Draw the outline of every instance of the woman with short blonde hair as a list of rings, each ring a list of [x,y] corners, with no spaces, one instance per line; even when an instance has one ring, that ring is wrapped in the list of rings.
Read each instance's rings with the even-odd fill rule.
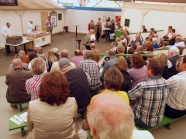
[[[164,53],[159,53],[157,56],[157,57],[162,63],[164,67],[164,70],[162,76],[164,79],[168,79],[168,56]]]

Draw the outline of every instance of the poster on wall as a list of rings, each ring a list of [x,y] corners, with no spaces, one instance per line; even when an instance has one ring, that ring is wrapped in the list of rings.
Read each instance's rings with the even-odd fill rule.
[[[56,16],[51,16],[51,20],[54,22],[54,26],[57,26],[57,20]]]
[[[53,11],[50,13],[51,19],[54,23],[54,27],[57,26],[57,12]]]

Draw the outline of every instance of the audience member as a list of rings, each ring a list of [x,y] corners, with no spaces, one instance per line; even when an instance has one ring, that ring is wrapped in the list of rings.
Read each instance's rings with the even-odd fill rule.
[[[181,72],[180,64],[181,60],[181,58],[177,60],[176,63],[176,69],[178,73]]]
[[[179,65],[180,71],[178,74],[174,75],[167,80],[167,82],[169,86],[170,91],[169,94],[167,101],[167,104],[165,108],[165,115],[172,118],[178,118],[183,116],[186,115],[186,82],[186,54],[181,60],[181,61]]]
[[[147,78],[146,69],[147,69],[145,65],[145,62],[140,54],[132,54],[131,60],[132,64],[132,68],[128,71],[131,78],[132,84],[131,88],[134,88],[138,83],[146,80]]]
[[[117,54],[124,54],[125,48],[123,45],[119,44],[116,49]]]
[[[66,49],[62,50],[61,50],[60,54],[60,58],[67,58],[68,60],[69,55],[69,51]],[[51,72],[56,71],[61,71],[59,67],[59,62],[57,61],[53,63],[51,68]],[[74,68],[76,68],[76,65],[72,62],[70,62],[71,66]]]
[[[52,72],[48,73],[44,76],[42,81],[40,85],[39,97],[40,99],[33,101],[29,103],[27,120],[27,124],[29,132],[27,139],[39,139],[43,138],[48,139],[54,138],[52,139],[59,139],[63,138],[64,139],[70,138],[75,139],[79,139],[79,137],[76,129],[75,120],[77,116],[77,106],[76,101],[73,97],[69,97],[70,90],[69,89],[69,85],[66,78],[61,72],[57,71],[56,72]]]
[[[168,58],[166,54],[164,53],[160,53],[157,55],[157,59],[158,57],[159,59],[162,63],[164,67],[164,68],[163,72],[162,77],[167,80],[168,78]]]
[[[121,91],[121,88],[124,82],[124,79],[122,74],[118,68],[115,67],[109,68],[105,74],[104,77],[104,84],[105,90],[100,93],[104,94],[112,92],[119,96],[120,97],[128,104],[129,104],[129,101],[127,93],[123,91]]]
[[[122,42],[120,43],[125,42],[125,44],[129,44],[127,43],[127,39],[123,36],[120,36],[120,42]]]
[[[120,56],[116,61],[115,66],[119,69],[123,76],[124,81],[122,85],[121,90],[122,91],[128,92],[131,88],[131,79],[129,73],[127,71],[128,69],[127,62],[124,57]]]
[[[84,114],[86,110],[86,108],[90,102],[92,96],[90,92],[90,88],[88,83],[86,73],[82,70],[84,69],[80,68],[74,69],[71,65],[68,59],[66,58],[61,58],[59,61],[59,65],[60,69],[64,74],[66,77],[69,84],[70,93],[70,97],[75,97],[78,107],[78,112]]]
[[[53,48],[52,50],[51,48],[48,52],[48,55],[46,61],[47,71],[49,72],[51,69],[53,63],[57,61],[57,59],[55,55],[54,54]]]
[[[157,38],[152,38],[152,41],[153,45],[152,43],[153,48],[157,49],[158,48],[159,48],[158,42]]]
[[[139,31],[136,35],[136,39],[135,42],[136,46],[141,45],[142,45],[143,39],[140,32]]]
[[[89,33],[86,35],[85,39],[85,43],[86,45],[90,45],[91,42],[92,44],[95,40],[94,31],[93,29],[90,29]]]
[[[31,70],[33,77],[27,80],[25,84],[26,89],[27,93],[31,96],[31,99],[32,101],[38,99],[39,95],[40,84],[45,73],[46,69],[46,65],[45,61],[41,58],[34,58],[31,62]]]
[[[169,56],[168,61],[168,78],[170,78],[172,76],[177,74],[178,72],[176,70],[176,62],[179,58],[179,49],[176,47],[171,47],[168,51],[168,58]]]
[[[113,67],[117,59],[116,56],[116,52],[114,50],[110,49],[108,53],[108,55],[110,59],[109,60],[105,62],[103,70],[101,77],[103,80],[105,72],[111,67]]]
[[[37,53],[38,57],[43,57],[44,55],[43,48],[42,47],[38,47],[37,49]]]
[[[143,46],[142,45],[138,45],[136,49],[137,53],[144,51],[143,50]]]
[[[20,59],[22,61],[23,59],[23,58],[22,54],[16,54],[14,58],[15,59]],[[23,69],[28,71],[29,69],[28,70],[28,65],[29,64],[25,63],[22,62],[22,67]],[[9,67],[9,72],[14,70],[13,65],[11,63]]]
[[[58,53],[58,48],[54,47],[56,48],[51,49],[54,51],[54,55],[55,55],[58,61],[60,58],[60,57]]]
[[[77,50],[79,49],[75,50],[74,54],[75,56],[71,58],[71,62],[75,64],[75,68],[76,66],[78,68],[80,64],[80,62],[84,60],[81,50]]]
[[[14,69],[14,70],[7,73],[6,75],[6,79],[5,83],[7,84],[8,88],[7,87],[6,98],[8,103],[15,103],[22,102],[30,100],[30,94],[29,96],[26,92],[25,85],[26,80],[32,77],[31,72],[29,71],[25,71],[22,66],[22,61],[19,59],[15,59],[12,61],[12,65]],[[17,106],[10,106],[13,108],[17,108]]]
[[[39,57],[38,56],[35,52],[31,52],[28,56],[29,57],[29,61],[30,61],[28,65],[28,69],[31,70],[31,63],[32,59]]]
[[[88,111],[87,116],[87,120],[90,127],[90,133],[93,137],[95,139],[154,139],[151,133],[147,131],[145,131],[135,130],[134,121],[133,119],[134,117],[132,110],[129,105],[128,105],[119,97],[115,95],[111,94],[101,94],[97,96],[96,96],[94,100],[90,102],[90,111]]]
[[[177,36],[175,39],[175,44],[173,45],[169,45],[166,47],[185,47],[185,44],[181,36]]]
[[[97,49],[96,48],[95,43],[91,43],[90,46],[90,50],[91,48],[90,52],[91,50],[92,54],[100,54],[100,51]],[[100,56],[93,56],[90,58],[98,63],[100,59]]]
[[[117,47],[117,43],[116,42],[112,42],[111,45],[111,49],[115,51],[116,51]]]
[[[24,57],[23,58],[22,62],[25,63],[29,64],[30,60],[29,62],[29,58],[26,54],[25,56],[25,51],[21,50],[20,50],[18,54],[20,54]]]
[[[149,128],[154,127],[159,124],[162,120],[164,115],[164,110],[169,91],[168,85],[165,79],[161,76],[163,72],[164,68],[164,66],[159,59],[155,58],[148,61],[147,68],[146,72],[149,78],[145,81],[143,81],[137,84],[133,89],[128,92],[129,98],[130,100],[135,101],[137,100],[137,104],[135,106],[134,110],[135,120],[135,124],[138,126],[145,128]]]
[[[161,46],[165,46],[169,45],[170,41],[172,37],[172,26],[168,26],[168,31],[166,35],[164,37],[163,35],[163,40],[161,42]]]
[[[99,89],[100,91],[101,80],[100,82],[99,70],[100,70],[99,66],[96,61],[91,60],[92,55],[91,51],[87,50],[84,50],[83,53],[84,61],[81,62],[79,67],[83,69],[83,71],[89,75],[91,79],[91,82],[90,80],[89,84],[91,91],[92,95],[94,95],[98,94]]]
[[[142,25],[142,32],[147,32],[147,30],[145,26],[146,25]]]

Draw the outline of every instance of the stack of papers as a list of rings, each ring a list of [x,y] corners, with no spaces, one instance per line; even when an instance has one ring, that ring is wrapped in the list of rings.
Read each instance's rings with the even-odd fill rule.
[[[27,122],[27,114],[29,113],[25,112],[23,113],[22,114],[18,116],[16,115],[10,118],[10,120],[19,125],[24,122]]]

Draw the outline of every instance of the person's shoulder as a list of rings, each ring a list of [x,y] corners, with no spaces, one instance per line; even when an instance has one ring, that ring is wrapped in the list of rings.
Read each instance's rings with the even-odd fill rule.
[[[29,103],[29,108],[38,107],[39,104],[43,102],[39,101],[41,100],[39,99],[31,101]]]
[[[148,131],[134,130],[132,136],[132,138],[130,139],[154,139],[154,138],[150,132]]]

